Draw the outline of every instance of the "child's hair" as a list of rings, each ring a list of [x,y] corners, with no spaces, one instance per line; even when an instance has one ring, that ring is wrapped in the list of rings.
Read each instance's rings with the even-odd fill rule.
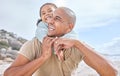
[[[47,3],[43,4],[40,8],[40,12],[39,10],[40,14],[40,18],[41,16],[41,12],[42,8],[46,5],[51,5],[55,8],[57,8],[57,6],[55,4],[51,3]]]
[[[38,19],[36,24],[38,27],[38,25],[42,20],[43,19]]]
[[[51,5],[55,8],[57,8],[57,6],[55,4],[51,3],[47,3],[43,4],[40,8],[40,12],[39,10],[40,16],[41,18],[41,12],[42,8],[46,5]],[[42,20],[43,19],[38,19],[37,24],[36,22],[37,27],[38,25]]]

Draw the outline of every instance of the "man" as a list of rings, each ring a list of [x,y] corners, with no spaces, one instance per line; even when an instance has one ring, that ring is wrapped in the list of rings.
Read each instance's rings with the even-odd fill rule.
[[[32,40],[25,43],[22,47],[18,56],[11,66],[5,71],[4,76],[32,76],[34,72],[34,75],[37,76],[70,76],[72,71],[76,68],[79,62],[83,59],[86,63],[87,64],[93,68],[102,76],[116,76],[116,70],[102,57],[93,51],[94,50],[89,48],[89,47],[82,43],[77,40],[68,39],[62,38],[55,38],[57,37],[61,37],[63,36],[72,30],[75,24],[76,17],[75,16],[74,12],[69,9],[64,7],[61,7],[56,9],[53,15],[53,18],[49,21],[48,25],[48,36],[44,38],[43,42],[41,44],[36,38]],[[54,52],[60,52],[58,51],[63,51],[63,61],[60,61],[57,56]]]

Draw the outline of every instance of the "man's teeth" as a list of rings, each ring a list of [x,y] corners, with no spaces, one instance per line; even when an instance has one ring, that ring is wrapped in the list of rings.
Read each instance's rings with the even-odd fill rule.
[[[52,31],[54,29],[48,29]]]

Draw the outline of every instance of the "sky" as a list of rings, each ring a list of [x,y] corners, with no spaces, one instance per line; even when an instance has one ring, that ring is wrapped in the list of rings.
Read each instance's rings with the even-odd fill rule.
[[[39,17],[39,9],[44,3],[49,2],[55,3],[58,6],[63,6],[67,7],[71,9],[75,12],[77,19],[76,24],[74,29],[77,33],[79,37],[79,39],[85,42],[97,50],[102,49],[104,52],[104,49],[110,50],[111,45],[112,46],[115,46],[117,52],[120,46],[120,29],[119,31],[120,25],[120,0],[79,0],[75,2],[74,0],[11,0],[0,0],[0,29],[4,29],[10,32],[13,32],[19,36],[20,36],[29,40],[30,40],[35,36],[36,24],[37,21]]]

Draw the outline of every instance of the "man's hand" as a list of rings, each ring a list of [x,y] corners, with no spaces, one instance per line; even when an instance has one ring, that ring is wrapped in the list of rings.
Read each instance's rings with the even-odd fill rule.
[[[52,53],[52,46],[54,42],[56,39],[57,38],[45,37],[44,37],[42,45],[42,56],[45,60],[51,57]]]
[[[58,38],[54,43],[54,48],[56,52],[56,53],[60,51],[58,50],[70,48],[73,46],[74,46],[75,42],[75,40],[66,38]]]

